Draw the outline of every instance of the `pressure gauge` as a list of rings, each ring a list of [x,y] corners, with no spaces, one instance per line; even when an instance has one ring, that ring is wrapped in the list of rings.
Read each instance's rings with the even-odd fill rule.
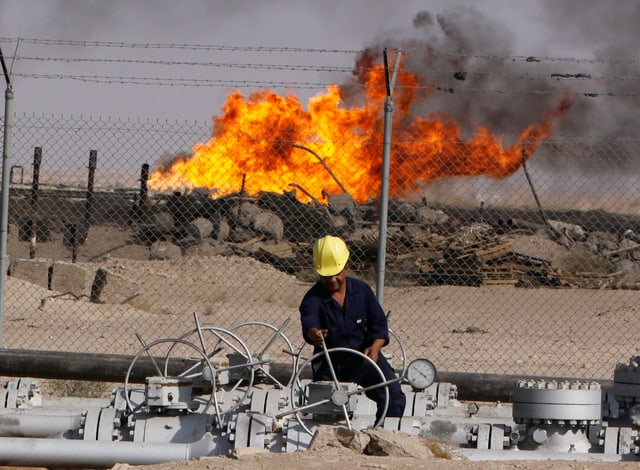
[[[421,390],[428,388],[435,380],[437,371],[434,364],[429,360],[422,358],[418,358],[409,363],[406,370],[406,377],[411,386],[416,389]]]

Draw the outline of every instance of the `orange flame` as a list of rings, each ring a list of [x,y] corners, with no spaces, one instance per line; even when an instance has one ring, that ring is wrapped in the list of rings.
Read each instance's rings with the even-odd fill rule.
[[[385,101],[384,70],[378,65],[363,74],[366,95],[362,105],[348,108],[342,106],[343,90],[336,85],[310,99],[306,111],[295,95],[282,96],[268,90],[253,93],[247,99],[238,91],[230,93],[220,115],[215,117],[212,138],[207,142],[194,144],[192,156],[176,157],[170,164],[158,166],[148,181],[149,188],[159,191],[207,188],[218,197],[242,191],[254,196],[264,191],[281,192],[295,186],[305,192],[298,198],[319,197],[324,191],[339,193],[345,190],[360,202],[379,196],[383,145],[383,106]],[[485,128],[479,128],[470,139],[462,139],[460,126],[448,116],[415,117],[410,115],[411,106],[424,88],[419,86],[418,79],[401,68],[398,75],[394,103],[389,189],[392,196],[408,195],[421,185],[443,177],[482,175],[503,178],[513,174],[520,166],[553,131],[559,120],[572,104],[565,98],[538,123],[528,126],[513,145],[505,149],[502,139],[494,136]]]

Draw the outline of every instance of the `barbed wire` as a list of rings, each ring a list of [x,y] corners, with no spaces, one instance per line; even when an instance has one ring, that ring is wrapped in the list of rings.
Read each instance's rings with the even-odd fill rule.
[[[55,62],[74,63],[115,63],[145,65],[153,65],[176,66],[184,67],[186,66],[247,69],[260,69],[286,71],[338,72],[346,72],[351,73],[354,67],[338,66],[306,65],[299,65],[291,64],[287,65],[277,64],[263,64],[212,62],[188,61],[151,60],[141,59],[99,59],[77,58],[53,57],[31,57],[19,56],[19,61]]]
[[[240,87],[261,88],[316,89],[326,89],[332,85],[325,82],[308,82],[261,80],[242,80],[236,79],[230,80],[210,79],[160,77],[112,76],[60,74],[41,74],[15,73],[14,77],[34,79],[65,80],[107,84],[125,84],[163,86],[208,87],[217,87],[236,88]],[[571,91],[563,89],[530,89],[502,88],[456,87],[433,85],[407,87],[402,85],[395,85],[396,89],[409,88],[415,90],[433,90],[450,94],[461,93],[523,94],[544,95],[582,96],[593,98],[605,96],[612,97],[633,97],[640,96],[640,91],[626,92],[599,91],[595,90],[581,91]],[[370,84],[366,87],[373,87],[384,88],[384,84],[374,85]],[[365,87],[365,85],[355,83],[352,85]]]
[[[211,125],[209,120],[200,120],[169,118],[130,117],[90,114],[27,112],[14,112],[13,116],[18,120],[17,128],[49,130],[53,131],[66,130],[92,130],[160,132],[164,135],[184,135],[186,130],[174,127],[178,125],[191,126],[187,129],[207,134],[206,139],[210,138],[209,133]],[[578,136],[554,135],[547,138],[542,146],[563,145],[594,144],[607,142],[611,144],[633,143],[640,144],[640,137],[590,134],[585,134]],[[502,136],[506,138],[518,138],[520,133],[503,133]],[[297,140],[290,140],[279,138],[281,142],[297,143]],[[464,140],[453,140],[453,144],[463,144]],[[4,116],[0,115],[0,124]]]
[[[182,86],[199,87],[209,86],[232,87],[238,87],[242,86],[263,88],[268,87],[309,88],[327,88],[328,84],[324,83],[276,81],[240,80],[236,79],[232,80],[185,78],[155,77],[115,76],[83,75],[57,74],[38,74],[16,73],[15,77],[38,79],[69,80],[109,84],[128,84],[145,85],[174,86],[178,85]]]
[[[594,98],[601,97],[633,97],[640,96],[640,91],[636,92],[588,91],[551,90],[547,89],[500,89],[478,88],[462,88],[443,86],[437,86],[434,88],[438,91],[452,94],[460,92],[467,93],[482,93],[505,94],[520,94],[543,95],[557,95]]]
[[[519,56],[481,55],[461,54],[439,53],[435,53],[434,56],[450,57],[454,58],[469,59],[498,60],[502,61],[506,60],[510,60],[514,62],[538,63],[543,62],[565,62],[583,64],[636,64],[640,63],[640,59],[620,58],[586,58],[564,57],[540,56]]]
[[[594,86],[587,90],[570,90],[563,86],[554,86],[550,83],[575,82],[587,84],[610,81],[633,82],[640,80],[640,75],[611,76],[584,72],[573,73],[549,72],[535,74],[500,70],[457,70],[413,67],[404,69],[409,73],[429,77],[432,82],[410,88],[418,90],[432,90],[448,93],[481,93],[504,94],[555,95],[595,97],[637,97],[640,91],[630,90],[612,90]],[[182,77],[142,76],[113,74],[61,73],[13,73],[14,77],[38,80],[69,80],[89,83],[166,86],[205,87],[232,87],[307,89],[325,89],[334,83],[306,80],[267,80],[221,79]],[[40,55],[9,57],[14,60],[48,63],[111,64],[126,64],[179,67],[198,67],[296,72],[325,72],[354,74],[354,66],[349,66],[282,63],[278,64],[264,63],[186,60],[163,60],[136,58],[117,58],[67,57]],[[331,49],[318,49],[287,47],[241,46],[190,44],[165,44],[36,39],[18,39],[22,42],[46,46],[99,47],[145,49],[179,49],[205,51],[263,52],[268,53],[276,52],[359,53],[363,51]],[[538,62],[572,62],[584,64],[620,63],[633,64],[639,62],[634,59],[588,59],[522,56],[431,54],[435,56],[489,60]],[[488,83],[483,86],[461,86],[445,85],[441,77],[454,78],[460,83],[474,77],[485,79],[500,79],[525,83],[539,81],[547,86],[517,86],[513,83],[493,87]],[[381,66],[377,65],[369,68],[358,68],[357,73],[363,73]],[[0,42],[17,42],[16,38],[0,38]],[[366,86],[353,80],[348,82],[349,86]]]
[[[76,63],[112,63],[189,67],[187,66],[239,69],[316,72],[329,72],[352,73],[354,67],[348,66],[279,64],[215,62],[157,60],[139,59],[110,59],[88,58],[49,57],[35,56],[19,56],[20,61]],[[430,69],[405,68],[406,72],[425,74],[429,76],[442,76],[455,77],[461,74],[467,79],[472,77],[501,78],[527,80],[542,80],[555,79],[589,81],[635,81],[640,80],[640,76],[614,76],[594,75],[582,72],[576,73],[566,73],[552,72],[543,74],[513,73],[482,71],[469,71]],[[374,67],[361,69],[365,71],[374,69]]]
[[[28,43],[36,45],[63,46],[86,47],[122,48],[141,49],[170,49],[189,50],[212,51],[239,52],[277,52],[300,53],[322,53],[345,54],[352,54],[360,52],[359,50],[323,49],[290,47],[280,46],[243,46],[221,45],[187,44],[151,43],[135,43],[104,41],[57,40],[28,38],[6,38],[2,37],[0,42],[8,42],[15,43],[19,40],[23,43]]]
[[[59,40],[32,38],[22,38],[0,37],[0,43],[14,43],[20,42],[37,45],[87,47],[146,49],[170,49],[208,51],[243,52],[273,52],[306,53],[349,54],[361,54],[364,50],[344,49],[306,48],[279,46],[244,46],[174,43],[136,43],[105,41]],[[582,64],[640,64],[640,59],[622,57],[604,58],[587,58],[520,55],[465,54],[440,52],[430,52],[432,57],[447,57],[461,59],[477,59],[535,63],[544,62],[566,62]],[[390,48],[396,50],[399,48]]]

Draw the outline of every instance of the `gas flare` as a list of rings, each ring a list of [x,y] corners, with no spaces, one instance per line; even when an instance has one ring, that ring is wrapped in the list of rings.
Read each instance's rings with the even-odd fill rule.
[[[239,91],[230,93],[219,115],[213,118],[213,130],[211,140],[193,145],[193,155],[176,157],[170,163],[157,166],[148,182],[149,188],[157,191],[207,189],[216,197],[242,192],[251,196],[266,191],[281,193],[294,186],[304,190],[296,196],[302,200],[321,197],[326,192],[336,194],[345,190],[359,202],[379,196],[383,145],[383,110],[386,92],[383,67],[374,65],[360,74],[364,95],[357,106],[345,108],[343,100],[346,90],[336,85],[329,86],[326,91],[309,99],[306,111],[296,95],[283,96],[269,90],[262,90],[246,97]],[[496,178],[504,178],[514,173],[545,139],[550,136],[571,103],[568,99],[564,99],[537,123],[529,125],[512,145],[505,147],[503,138],[494,136],[484,127],[478,128],[470,138],[463,138],[460,126],[444,113],[425,117],[411,115],[411,106],[419,95],[432,92],[433,88],[422,86],[416,76],[400,68],[395,86],[389,189],[392,196],[409,195],[422,185],[443,177],[485,175]]]

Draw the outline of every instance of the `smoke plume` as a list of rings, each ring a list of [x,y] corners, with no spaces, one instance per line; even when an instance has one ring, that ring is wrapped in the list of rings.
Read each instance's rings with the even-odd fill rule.
[[[583,139],[590,136],[635,137],[639,113],[637,85],[638,63],[634,58],[634,50],[640,42],[640,29],[636,28],[640,15],[640,1],[619,2],[614,9],[609,2],[589,2],[588,9],[581,0],[560,1],[545,1],[544,18],[549,34],[550,49],[525,55],[513,48],[519,41],[518,32],[471,7],[454,7],[437,14],[422,10],[413,16],[411,39],[397,40],[393,37],[379,38],[359,55],[355,74],[370,62],[380,62],[380,51],[391,44],[404,52],[403,65],[405,69],[418,75],[420,83],[426,91],[412,109],[413,114],[425,116],[434,113],[444,113],[455,118],[469,134],[479,127],[487,127],[493,133],[508,136],[516,135],[567,97],[573,102],[556,132],[556,136]],[[580,165],[583,169],[599,167],[601,161],[610,165],[610,159],[602,158],[603,150],[595,146],[581,155]],[[558,55],[558,50],[574,51],[574,55]],[[620,166],[627,166],[630,161],[621,161]],[[555,51],[553,44],[563,45]],[[632,151],[621,154],[633,155]]]

